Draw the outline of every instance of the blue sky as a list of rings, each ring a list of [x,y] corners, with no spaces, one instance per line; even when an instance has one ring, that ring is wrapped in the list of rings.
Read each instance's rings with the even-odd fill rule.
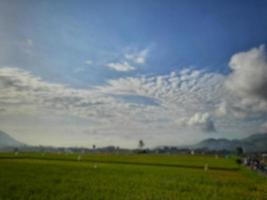
[[[144,73],[163,74],[189,66],[225,73],[229,71],[227,64],[230,57],[236,52],[241,51],[266,43],[267,27],[266,3],[259,1],[207,1],[200,2],[192,1],[89,1],[43,1],[39,2],[35,1],[1,1],[1,37],[5,47],[7,56],[1,60],[1,65],[15,65],[19,64],[28,69],[32,70],[37,74],[59,80],[66,83],[82,85],[101,83],[107,78],[112,78],[126,75],[108,70],[103,66],[108,62],[115,62],[121,59],[127,49],[141,50],[146,48],[151,49],[145,66],[137,66],[137,69],[130,75],[135,75]],[[16,46],[22,45],[23,41],[31,41],[33,46],[31,55],[27,55]],[[85,68],[89,75],[73,74],[76,68]],[[91,60],[94,64],[90,67],[85,65],[85,60]],[[59,77],[54,77],[54,73]]]
[[[231,117],[216,119],[214,108],[225,104],[229,104],[236,109],[249,116],[237,120],[236,124],[244,122],[249,119],[256,131],[266,118],[265,113],[237,108],[227,95],[233,88],[244,92],[233,92],[240,94],[236,97],[244,100],[246,107],[249,102],[256,101],[254,97],[244,98],[244,93],[252,93],[239,77],[248,77],[236,67],[240,65],[242,69],[250,69],[254,68],[241,62],[240,57],[250,63],[260,63],[258,71],[265,72],[265,53],[264,46],[267,42],[267,1],[194,1],[137,1],[43,1],[17,0],[13,1],[3,0],[0,4],[0,68],[3,72],[2,78],[14,80],[19,77],[20,82],[30,79],[24,83],[41,85],[50,84],[57,84],[68,88],[67,99],[74,98],[70,103],[75,108],[75,100],[80,101],[81,93],[103,92],[115,104],[121,105],[115,108],[122,112],[118,118],[122,118],[130,107],[136,106],[137,110],[143,108],[139,115],[144,115],[150,112],[151,107],[169,108],[172,104],[176,104],[177,113],[166,113],[154,120],[155,124],[164,124],[161,132],[165,132],[167,126],[170,133],[165,143],[169,144],[178,128],[184,133],[190,131],[185,129],[184,125],[201,125],[200,121],[207,123],[211,121],[223,127]],[[183,101],[174,95],[170,97],[167,91],[170,84],[177,84],[177,87],[184,87],[180,81],[172,82],[174,78],[183,79],[190,75],[186,84],[190,84],[191,78],[201,88],[197,91],[205,90],[205,94],[190,90],[194,86],[186,85],[187,90],[198,96],[205,95],[200,98],[207,98],[209,92],[215,95],[211,86],[202,85],[201,79],[195,74],[200,73],[202,77],[207,77],[207,84],[211,81],[214,87],[220,88],[227,82],[233,83],[229,91],[220,90],[223,101],[216,99],[207,100],[202,110],[192,109],[191,117],[177,114],[181,105],[177,102],[190,101],[188,95]],[[109,112],[110,107],[104,106],[96,110],[95,118],[78,115],[71,116],[80,109],[66,111],[69,117],[57,117],[62,127],[70,120],[77,132],[94,133],[92,137],[103,138],[107,134],[111,138],[102,144],[114,143],[112,138],[124,138],[120,135],[103,133],[100,126],[96,127],[97,123],[105,118],[100,113]],[[43,111],[40,121],[40,127],[52,123],[42,118],[47,119],[49,109],[55,109],[39,103],[45,98],[41,96],[35,106],[40,110],[34,114],[22,102],[24,111],[19,112],[23,115],[28,116],[28,120],[19,127],[11,129],[12,122],[6,123],[2,125],[5,129],[26,142],[34,143],[39,138],[44,138],[46,144],[50,144],[51,136],[32,135],[33,130],[24,128],[31,122],[31,117],[38,115]],[[233,130],[222,131],[216,130],[218,137],[242,137],[241,133],[243,129],[233,125]],[[165,87],[165,93],[156,95],[142,89],[158,83],[158,88]],[[141,137],[129,133],[120,143],[135,146],[130,141]],[[198,137],[192,132],[191,136],[184,136],[185,142],[189,143],[205,137],[201,133]],[[88,97],[83,97],[82,104],[91,104],[98,102],[94,109],[100,105],[106,105],[101,100],[89,103]],[[173,115],[180,120],[176,128],[167,116]],[[231,59],[240,52],[248,52],[247,57],[238,56],[231,66]],[[2,110],[8,110],[11,103],[6,102],[2,104]],[[159,145],[160,132],[151,145]],[[133,116],[131,123],[137,123],[142,117]],[[258,99],[265,110],[265,97]],[[141,125],[134,124],[132,132],[138,131]],[[18,111],[10,112],[10,122]],[[77,139],[79,145],[79,138],[92,136],[78,134]],[[257,55],[255,59],[249,59],[255,50]],[[12,77],[5,72],[11,73],[10,68],[17,77]],[[126,130],[113,128],[114,132],[121,132]],[[56,96],[53,101],[65,102]],[[143,136],[150,138],[151,134],[145,132]],[[7,113],[3,112],[1,118],[7,118]],[[122,89],[121,83],[130,86]],[[265,89],[265,82],[263,81],[259,83]],[[63,142],[62,145],[73,144],[77,143]],[[250,119],[258,115],[256,122]],[[28,136],[22,136],[21,132],[27,132]],[[94,128],[87,126],[89,120]],[[43,82],[32,81],[39,78]],[[40,96],[31,92],[30,96]],[[70,141],[75,137],[70,134]],[[247,82],[253,85],[256,81]],[[261,76],[255,72],[255,77]],[[215,76],[219,79],[213,82]],[[48,131],[55,132],[56,128]],[[187,117],[189,122],[183,121]],[[155,123],[158,119],[162,123]],[[102,132],[98,136],[95,132]],[[229,132],[236,132],[232,136]],[[195,107],[189,103],[190,108]]]

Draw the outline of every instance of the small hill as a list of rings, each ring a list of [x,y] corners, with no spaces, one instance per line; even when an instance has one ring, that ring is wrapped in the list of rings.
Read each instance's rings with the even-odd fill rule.
[[[238,140],[218,139],[214,139],[212,138],[204,140],[192,146],[192,148],[197,149],[205,148],[209,150],[217,150],[215,151],[222,150],[227,150],[232,151],[236,149],[237,147],[241,147],[247,152],[260,152],[267,151],[267,133],[263,133],[265,134],[255,134],[243,139]]]
[[[10,136],[6,133],[0,130],[0,148],[13,147],[20,147],[24,145],[24,144],[16,140]]]

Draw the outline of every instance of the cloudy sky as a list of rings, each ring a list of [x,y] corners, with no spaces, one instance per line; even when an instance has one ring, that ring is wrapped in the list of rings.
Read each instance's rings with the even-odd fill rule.
[[[210,137],[219,138],[242,138],[252,134],[267,131],[267,2],[263,0],[253,1],[197,1],[145,0],[123,1],[91,0],[87,1],[73,0],[56,1],[42,0],[38,1],[28,0],[0,0],[0,130],[4,131],[19,140],[28,144],[67,146],[117,145],[123,147],[136,147],[138,139],[143,139],[146,146],[191,144]]]

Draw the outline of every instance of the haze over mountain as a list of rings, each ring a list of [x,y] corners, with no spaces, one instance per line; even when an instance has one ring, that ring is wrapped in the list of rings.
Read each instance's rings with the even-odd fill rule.
[[[221,150],[225,150],[234,151],[237,147],[241,147],[243,148],[245,152],[266,152],[267,150],[267,133],[260,133],[258,134],[254,134],[250,136],[243,139],[238,140],[236,139],[232,140],[226,139],[220,138],[222,139],[207,139],[200,142],[195,145],[192,145],[192,148],[196,149],[200,149],[205,148],[209,150],[214,150],[216,151]]]
[[[194,145],[184,146],[182,147],[185,148],[200,149],[204,149],[212,151],[219,151],[224,150],[231,151],[235,151],[237,147],[241,147],[243,148],[245,152],[249,153],[250,152],[267,152],[267,133],[257,133],[259,134],[254,134],[250,136],[243,139],[238,140],[238,139],[231,140],[223,138],[217,139],[212,138],[206,139]],[[16,147],[19,148],[27,148],[29,147],[13,138],[11,136],[4,132],[0,130],[0,150],[11,150]],[[32,149],[37,148],[36,150],[38,151],[38,145],[36,145],[31,146]],[[42,150],[46,149],[42,146]],[[46,148],[50,148],[52,147],[48,147]]]
[[[11,147],[20,147],[24,145],[24,144],[18,141],[10,136],[6,133],[0,130],[0,148]]]

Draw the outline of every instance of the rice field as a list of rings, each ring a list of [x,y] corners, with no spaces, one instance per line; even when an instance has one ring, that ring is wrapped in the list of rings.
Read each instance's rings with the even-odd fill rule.
[[[0,158],[0,200],[113,200],[202,200],[212,199],[225,200],[267,200],[267,179],[236,164],[234,158],[217,158],[213,156],[185,155],[138,155],[134,154],[130,155],[118,154],[55,154],[25,153],[17,155],[9,153],[1,153]]]

